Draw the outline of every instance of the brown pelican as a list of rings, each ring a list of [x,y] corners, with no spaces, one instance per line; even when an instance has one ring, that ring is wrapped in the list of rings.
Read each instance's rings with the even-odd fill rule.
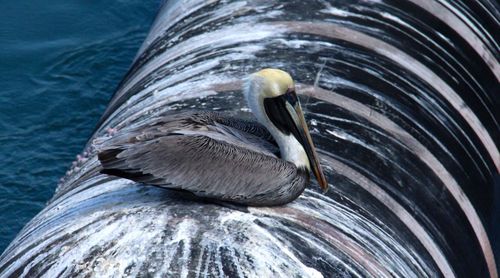
[[[250,75],[244,87],[244,93],[249,106],[258,122],[244,120],[213,112],[185,112],[161,117],[148,126],[118,134],[107,141],[100,149],[98,156],[103,168],[102,173],[130,179],[134,181],[166,188],[186,190],[202,197],[222,201],[255,206],[268,206],[284,204],[294,200],[302,193],[309,181],[309,172],[312,170],[322,189],[326,192],[328,184],[324,176],[295,91],[294,81],[287,72],[276,69],[265,69]]]

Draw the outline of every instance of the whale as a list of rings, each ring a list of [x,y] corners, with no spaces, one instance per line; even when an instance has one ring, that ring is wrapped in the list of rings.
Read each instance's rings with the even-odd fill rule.
[[[496,1],[433,0],[382,1],[378,0],[244,1],[173,0],[163,3],[151,28],[128,71],[114,93],[94,132],[44,208],[19,233],[0,256],[0,277],[498,277],[494,219],[498,219],[498,187],[500,131],[498,119],[500,70],[498,33],[499,11]],[[242,92],[245,76],[262,68],[280,68],[292,74],[330,190],[326,193],[321,192],[315,181],[293,202],[277,207],[248,207],[228,206],[196,198],[183,192],[163,189],[100,173],[96,146],[120,132],[150,123],[159,116],[176,111],[201,110],[219,111],[239,117],[250,117]]]

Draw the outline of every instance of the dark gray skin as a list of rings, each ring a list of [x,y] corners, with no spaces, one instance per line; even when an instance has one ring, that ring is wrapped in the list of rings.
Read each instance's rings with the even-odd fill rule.
[[[493,0],[333,1],[239,1],[166,1],[127,75],[120,84],[81,156],[63,178],[46,207],[25,226],[0,257],[0,277],[350,277],[497,277],[497,270],[488,236],[495,233],[488,228],[495,222],[492,177],[498,173],[498,151],[488,141],[498,142],[498,122],[495,117],[499,73],[493,38],[497,31]],[[264,67],[280,67],[293,75],[314,141],[327,177],[334,183],[326,195],[319,191],[315,178],[297,199],[283,206],[249,207],[244,211],[201,200],[178,190],[167,190],[100,173],[102,169],[94,143],[115,140],[137,128],[154,126],[169,111],[181,112],[190,109],[220,111],[226,115],[239,115],[247,109],[241,90],[243,77]],[[224,121],[219,126],[232,126]]]

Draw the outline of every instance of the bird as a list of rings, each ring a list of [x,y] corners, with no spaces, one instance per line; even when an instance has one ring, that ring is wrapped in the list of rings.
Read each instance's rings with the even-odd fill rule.
[[[243,92],[247,103],[256,120],[241,119],[221,112],[199,110],[170,113],[158,117],[146,125],[119,132],[99,146],[98,157],[102,168],[100,173],[132,180],[142,184],[159,186],[163,188],[187,191],[201,198],[240,205],[251,206],[277,206],[287,204],[300,196],[310,182],[311,170],[324,192],[328,190],[328,183],[325,177],[302,110],[299,99],[296,94],[294,81],[289,73],[280,69],[266,68],[249,75],[243,85]]]

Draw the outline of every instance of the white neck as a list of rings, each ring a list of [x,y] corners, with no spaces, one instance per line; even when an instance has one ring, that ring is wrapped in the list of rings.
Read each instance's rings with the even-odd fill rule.
[[[265,112],[265,109],[263,103],[264,98],[260,93],[260,84],[254,80],[251,80],[245,84],[244,93],[249,107],[259,122],[267,128],[279,146],[282,159],[290,162],[294,164],[298,167],[305,167],[310,170],[309,160],[303,147],[292,134],[287,135],[281,132],[270,120]]]
[[[292,134],[288,135],[284,135],[284,134],[278,131],[278,135],[270,131],[273,136],[277,142],[279,146],[281,155],[283,159],[290,162],[294,164],[298,167],[304,167],[310,170],[310,166],[308,158],[306,153],[303,147]]]

